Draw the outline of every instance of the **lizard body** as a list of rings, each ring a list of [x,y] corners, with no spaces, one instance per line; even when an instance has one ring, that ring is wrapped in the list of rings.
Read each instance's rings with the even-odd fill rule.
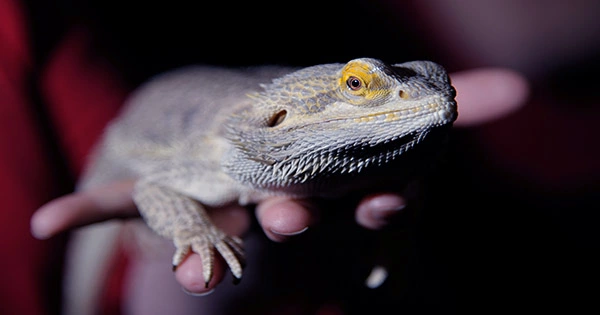
[[[236,203],[244,204],[257,202],[272,194],[285,194],[297,197],[337,195],[351,189],[352,183],[360,182],[361,174],[390,163],[422,142],[432,130],[449,127],[457,116],[454,90],[444,69],[433,62],[417,61],[391,66],[375,59],[362,58],[343,64],[320,65],[297,70],[277,67],[236,70],[208,67],[185,68],[156,78],[137,91],[118,118],[109,125],[102,141],[97,148],[81,185],[81,189],[124,178],[137,178],[133,198],[147,224],[157,233],[173,241],[177,249],[173,259],[173,266],[179,265],[190,250],[201,255],[206,284],[212,276],[213,246],[223,256],[237,280],[242,276],[243,247],[239,238],[226,235],[212,224],[204,208]]]

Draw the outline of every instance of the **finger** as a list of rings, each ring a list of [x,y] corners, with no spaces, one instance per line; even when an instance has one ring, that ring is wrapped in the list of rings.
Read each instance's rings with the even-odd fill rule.
[[[203,274],[202,260],[198,254],[192,253],[179,265],[175,273],[175,279],[179,282],[186,293],[193,295],[206,295],[212,292],[219,283],[223,280],[225,273],[225,262],[220,256],[216,255],[215,258],[215,263],[213,267],[213,275],[207,286]]]
[[[224,207],[207,209],[211,218],[211,219],[215,225],[223,230],[226,234],[240,236],[246,232],[250,228],[251,222],[250,216],[246,208],[236,205],[232,205]]]
[[[457,99],[459,115],[455,125],[462,126],[469,126],[483,123],[495,119],[499,118],[512,112],[524,105],[529,94],[529,86],[528,82],[524,76],[514,71],[500,68],[484,68],[464,71],[451,74],[452,83],[457,91],[456,101]]]
[[[32,235],[39,239],[46,239],[60,232],[76,227],[115,218],[132,217],[139,215],[131,197],[133,188],[133,181],[122,181],[87,191],[73,193],[54,200],[46,204],[36,211],[32,217],[30,222]]]
[[[316,220],[314,208],[308,203],[303,201],[295,200],[284,197],[272,197],[260,203],[256,209],[257,218],[265,233],[270,239],[277,242],[281,242],[286,240],[290,237],[300,234],[307,230],[310,225]]]
[[[388,224],[391,220],[394,217],[404,209],[406,205],[406,201],[402,196],[392,193],[380,193],[366,196],[359,204],[356,210],[355,215],[357,223],[368,229],[377,230],[382,228]]]

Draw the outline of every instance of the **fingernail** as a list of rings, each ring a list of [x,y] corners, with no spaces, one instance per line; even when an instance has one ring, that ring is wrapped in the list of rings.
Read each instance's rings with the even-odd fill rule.
[[[403,199],[397,196],[391,195],[381,196],[373,200],[369,205],[371,209],[373,218],[376,219],[385,219],[397,212],[405,208],[406,205]]]
[[[307,226],[302,229],[297,231],[289,232],[282,232],[271,229],[269,230],[273,233],[278,235],[287,236],[293,236],[298,235],[306,231],[309,227]]]
[[[191,292],[187,290],[183,287],[181,288],[183,292],[191,296],[198,297],[206,296],[212,294],[215,290],[217,288],[213,288],[210,290],[205,292],[197,293]]]
[[[365,282],[365,284],[368,288],[373,289],[377,288],[383,284],[387,278],[388,276],[388,272],[386,268],[382,266],[375,266],[372,270],[370,274],[367,278]]]

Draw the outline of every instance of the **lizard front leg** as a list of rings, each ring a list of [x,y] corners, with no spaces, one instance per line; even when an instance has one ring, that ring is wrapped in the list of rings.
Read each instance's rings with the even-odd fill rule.
[[[133,194],[133,198],[144,220],[150,228],[163,237],[173,240],[176,250],[173,259],[173,265],[174,271],[191,250],[199,254],[202,261],[204,281],[207,287],[213,275],[214,259],[213,247],[217,249],[228,265],[236,282],[241,279],[244,256],[241,238],[234,236],[229,236],[214,225],[203,206],[192,198],[161,185],[150,181],[143,180],[136,183]]]

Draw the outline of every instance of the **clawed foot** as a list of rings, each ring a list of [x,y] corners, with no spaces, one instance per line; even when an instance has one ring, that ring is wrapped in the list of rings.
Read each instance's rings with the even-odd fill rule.
[[[211,226],[206,229],[189,230],[181,231],[175,235],[174,240],[176,251],[173,257],[173,270],[175,270],[185,258],[189,254],[190,250],[200,255],[202,261],[203,275],[205,282],[206,288],[213,276],[214,260],[214,247],[224,259],[228,265],[234,277],[234,283],[237,284],[241,280],[244,263],[244,256],[242,240],[238,237],[234,236],[230,236],[213,226]]]

